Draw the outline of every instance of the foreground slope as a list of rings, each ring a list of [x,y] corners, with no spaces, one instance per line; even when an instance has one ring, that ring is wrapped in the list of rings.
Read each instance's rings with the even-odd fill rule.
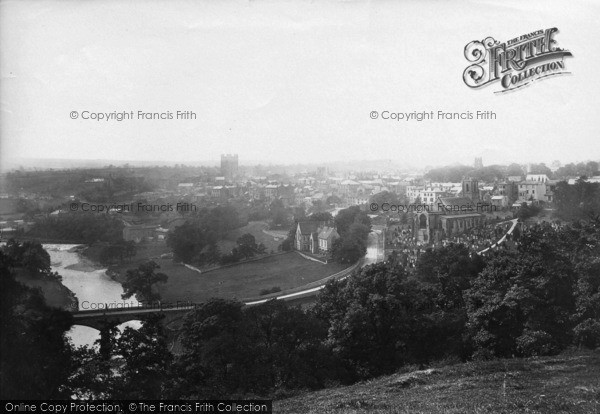
[[[275,402],[274,412],[285,413],[445,413],[600,413],[600,350],[593,352],[574,352],[552,357],[521,359],[509,359],[481,362],[473,362],[396,374],[349,386],[323,390]]]

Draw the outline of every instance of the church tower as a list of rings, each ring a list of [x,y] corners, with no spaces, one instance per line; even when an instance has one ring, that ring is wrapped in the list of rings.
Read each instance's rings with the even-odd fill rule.
[[[471,178],[466,178],[462,180],[462,197],[469,199],[475,203],[480,202],[480,195],[478,185],[478,180]]]

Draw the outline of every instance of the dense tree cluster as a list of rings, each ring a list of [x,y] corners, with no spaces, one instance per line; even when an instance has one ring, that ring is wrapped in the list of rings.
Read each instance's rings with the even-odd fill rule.
[[[571,346],[600,347],[600,219],[564,226],[545,223],[523,230],[513,248],[493,251],[483,258],[456,244],[430,249],[421,255],[414,269],[404,267],[392,258],[386,262],[364,267],[344,280],[328,282],[313,308],[303,310],[275,300],[256,306],[247,306],[235,301],[215,299],[201,305],[187,315],[180,336],[181,353],[171,356],[167,345],[169,341],[158,320],[148,320],[140,331],[127,330],[120,338],[109,325],[99,348],[71,350],[64,343],[63,333],[68,327],[68,320],[44,307],[41,296],[15,283],[9,276],[17,253],[1,254],[2,274],[2,393],[14,399],[26,390],[35,396],[60,396],[64,394],[110,398],[209,398],[277,395],[290,389],[312,389],[354,381],[392,372],[407,364],[425,365],[435,360],[529,356],[555,354]],[[344,213],[339,223],[345,235],[350,232],[361,216]],[[142,271],[137,279],[151,282],[155,266],[143,278]],[[30,364],[31,358],[43,359],[46,364]],[[49,377],[48,360],[54,377]],[[33,315],[22,310],[33,308]]]
[[[492,257],[489,264],[468,293],[471,325],[475,331],[476,344],[480,348],[494,351],[495,355],[524,355],[552,353],[564,349],[568,344],[600,346],[600,305],[600,222],[596,220],[587,225],[576,224],[557,230],[548,225],[534,227],[522,234],[517,252]],[[501,333],[502,327],[495,323],[499,319],[509,318],[512,322],[509,333]],[[498,339],[503,336],[501,344]]]
[[[237,262],[241,260],[249,259],[253,257],[257,254],[263,254],[266,252],[266,248],[263,243],[257,244],[254,235],[247,233],[238,238],[236,241],[236,245],[229,254],[223,255],[221,258],[221,264],[229,264]]]
[[[390,205],[397,205],[406,202],[408,200],[401,200],[397,193],[386,191],[382,191],[370,197],[370,203],[376,203],[380,208],[382,204],[386,203]]]
[[[340,263],[350,264],[355,262],[365,255],[368,238],[371,228],[371,222],[366,213],[357,206],[353,206],[346,209],[339,211],[335,218],[334,223],[340,238],[333,242],[332,251],[332,258],[336,261]]]
[[[80,243],[91,244],[97,242],[117,243],[122,240],[122,235],[123,225],[122,221],[116,218],[105,214],[85,213],[69,213],[52,217],[36,219],[33,228],[28,232],[28,236],[38,238],[64,240]]]
[[[26,241],[21,243],[11,238],[2,249],[5,253],[6,264],[12,268],[20,268],[25,270],[29,273],[34,275],[51,276],[51,267],[50,256],[39,242]]]
[[[139,301],[151,303],[160,300],[160,295],[154,288],[155,283],[166,283],[168,279],[168,275],[155,271],[161,268],[155,261],[149,261],[140,265],[135,269],[131,269],[127,270],[123,287],[124,292],[122,295],[122,299],[127,299],[135,295],[136,295]]]
[[[590,177],[599,175],[600,173],[599,163],[595,161],[590,161],[586,163],[581,162],[576,164],[570,163],[566,165],[559,168],[555,173],[555,177],[560,179],[569,178],[579,177],[584,176]]]
[[[522,221],[524,221],[541,213],[542,211],[542,207],[538,205],[534,204],[528,205],[527,203],[523,202],[520,207],[516,214],[516,217]]]
[[[137,253],[137,247],[134,241],[126,241],[122,240],[114,243],[105,243],[100,246],[97,259],[104,265],[114,264],[115,262],[122,263],[124,260],[133,258]]]
[[[72,322],[69,313],[48,307],[40,290],[30,288],[16,281],[15,275],[18,270],[48,275],[50,265],[48,255],[39,244],[33,245],[27,242],[23,245],[10,241],[0,252],[0,399],[66,399],[70,397],[66,384],[71,371],[72,363],[71,350],[64,334],[70,327]]]
[[[491,182],[503,180],[508,176],[519,176],[524,177],[527,173],[534,174],[545,174],[551,179],[563,180],[568,178],[587,177],[596,176],[600,174],[599,162],[594,161],[590,161],[586,163],[581,162],[577,164],[571,163],[559,168],[554,172],[547,166],[543,163],[524,166],[514,163],[507,166],[499,165],[486,166],[476,169],[470,166],[456,165],[434,168],[428,171],[425,175],[426,179],[436,182],[460,182],[466,175],[484,182]]]
[[[114,325],[105,329],[105,336],[97,341],[97,347],[80,347],[74,350],[71,375],[65,385],[73,395],[81,399],[100,398],[141,400],[170,398],[169,390],[176,385],[173,362],[174,358],[169,349],[168,337],[161,323],[162,316],[153,315],[147,318],[140,329],[125,328],[121,335]]]
[[[460,182],[464,177],[468,176],[479,180],[483,182],[493,182],[499,180],[504,179],[506,175],[522,175],[522,170],[517,164],[506,167],[498,165],[485,166],[485,167],[478,169],[474,169],[473,167],[461,165],[456,165],[437,168],[432,169],[425,174],[426,179],[436,182]]]
[[[112,202],[130,197],[135,194],[153,190],[154,185],[144,175],[133,172],[126,168],[107,167],[101,171],[80,169],[74,170],[57,170],[35,171],[26,172],[17,170],[6,174],[6,181],[9,191],[16,193],[23,192],[47,195],[58,199],[73,195],[90,202]],[[103,182],[89,183],[90,178],[104,178]]]
[[[220,206],[210,209],[202,209],[196,213],[182,225],[177,227],[169,233],[167,240],[167,244],[173,251],[175,259],[184,263],[193,264],[199,266],[210,264],[219,263],[221,259],[221,254],[217,245],[218,241],[224,238],[227,232],[242,225],[236,209],[231,206]]]
[[[573,186],[564,181],[558,183],[555,192],[554,204],[556,205],[557,215],[561,218],[569,221],[573,220],[588,219],[600,216],[600,183],[588,183],[583,179],[579,179]]]

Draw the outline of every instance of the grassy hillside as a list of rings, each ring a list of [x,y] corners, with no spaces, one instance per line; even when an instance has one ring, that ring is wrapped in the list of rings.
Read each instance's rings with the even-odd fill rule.
[[[460,364],[425,370],[400,373],[353,385],[314,392],[275,402],[274,413],[404,413],[408,414],[429,413],[449,414],[478,413],[600,413],[600,351],[566,353],[553,357],[501,360]]]

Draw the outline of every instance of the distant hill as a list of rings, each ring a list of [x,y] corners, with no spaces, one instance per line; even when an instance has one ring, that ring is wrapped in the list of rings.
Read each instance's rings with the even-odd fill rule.
[[[96,168],[103,168],[110,165],[117,166],[123,166],[127,164],[132,167],[167,166],[171,167],[181,163],[190,166],[218,166],[218,160],[213,160],[189,162],[166,161],[160,160],[121,160],[99,159],[48,159],[26,158],[13,158],[3,160],[0,164],[0,172],[5,172],[17,169],[31,170],[35,169],[39,170],[48,169],[73,169]]]

